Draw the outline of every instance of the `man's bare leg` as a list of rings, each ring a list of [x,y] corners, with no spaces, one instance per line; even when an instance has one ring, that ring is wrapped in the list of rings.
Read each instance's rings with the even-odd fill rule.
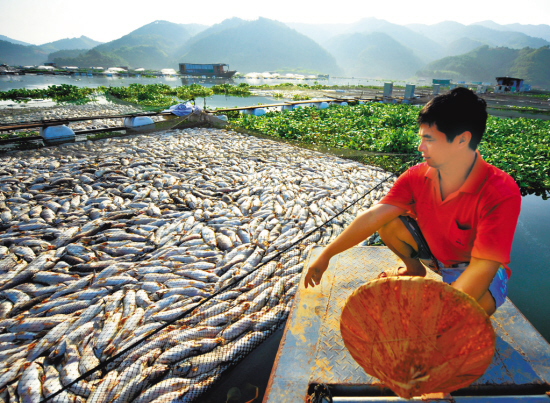
[[[396,218],[378,230],[379,235],[385,244],[402,260],[405,265],[405,268],[398,268],[398,275],[419,276],[426,276],[426,270],[419,260],[410,257],[419,249],[414,239],[403,223],[399,218]]]
[[[484,295],[477,301],[482,308],[484,309],[488,316],[491,316],[496,310],[496,303],[493,297],[490,292],[491,291],[486,291]]]

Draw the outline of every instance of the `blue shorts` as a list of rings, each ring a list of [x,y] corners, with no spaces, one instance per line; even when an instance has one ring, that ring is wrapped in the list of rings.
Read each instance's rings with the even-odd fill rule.
[[[501,266],[498,270],[491,283],[489,287],[489,291],[495,300],[496,308],[499,308],[505,301],[507,294],[507,286],[508,276],[506,270]],[[465,268],[442,268],[441,271],[442,276],[445,283],[450,284],[455,281],[461,275]]]
[[[418,250],[411,258],[417,258],[426,266],[435,271],[441,274],[445,283],[450,284],[455,281],[466,268],[469,263],[461,263],[452,268],[445,268],[442,262],[438,261],[438,268],[433,261],[433,256],[426,241],[423,236],[419,227],[415,219],[407,216],[399,216],[400,219],[411,234],[417,244]],[[505,301],[507,294],[507,285],[508,277],[505,269],[501,266],[498,270],[489,287],[489,291],[495,300],[496,308],[500,307]]]

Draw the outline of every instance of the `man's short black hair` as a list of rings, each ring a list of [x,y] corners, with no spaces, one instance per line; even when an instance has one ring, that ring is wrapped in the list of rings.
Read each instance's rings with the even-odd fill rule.
[[[445,134],[448,142],[453,142],[456,136],[466,131],[470,132],[472,136],[468,146],[475,151],[481,139],[486,127],[487,117],[486,104],[485,100],[479,97],[472,91],[466,88],[459,87],[452,90],[447,93],[437,96],[428,102],[420,112],[417,121],[419,125],[426,124],[430,126],[435,123],[438,130]]]

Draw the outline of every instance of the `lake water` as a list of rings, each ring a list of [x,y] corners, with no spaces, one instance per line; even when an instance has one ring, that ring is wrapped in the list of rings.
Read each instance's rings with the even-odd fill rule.
[[[196,83],[208,87],[217,84],[227,83],[237,85],[244,82],[253,85],[259,85],[263,84],[274,85],[288,82],[298,84],[306,84],[313,85],[315,80],[264,79],[247,79],[243,78],[227,79],[184,78],[172,77],[141,78],[129,77],[125,78],[119,77],[99,77],[65,76],[31,75],[26,75],[22,76],[0,76],[0,91],[6,91],[12,89],[25,88],[29,89],[36,88],[45,88],[51,85],[71,84],[80,87],[88,87],[92,88],[100,86],[126,86],[132,83],[151,84],[165,84],[174,87]],[[330,79],[317,80],[319,84],[326,85],[366,85],[383,86],[384,81],[368,79],[344,78],[328,78]],[[405,85],[406,82],[395,81],[393,85]],[[414,83],[412,84],[423,85],[427,85],[430,83],[424,82]]]
[[[226,80],[220,79],[212,80],[200,79],[162,78],[144,78],[82,77],[78,78],[69,76],[48,76],[26,75],[24,76],[0,76],[0,91],[23,88],[28,89],[42,89],[52,85],[70,84],[80,87],[95,88],[101,86],[127,86],[132,83],[149,84],[164,84],[174,87],[196,83],[208,87],[227,82],[235,85],[242,82],[271,81],[279,84],[286,81],[280,80]],[[240,97],[236,96],[213,95],[206,98],[195,98],[195,104],[201,107],[209,109],[239,107],[255,105],[259,103],[265,104],[278,103],[282,100],[271,97],[257,96]],[[0,101],[0,108],[43,107],[50,107],[56,105],[55,101],[47,100],[33,101],[26,103],[16,103],[12,101]],[[104,96],[97,96],[97,102],[101,104],[108,103]],[[301,83],[305,80],[292,80]]]
[[[509,282],[509,298],[544,337],[550,343],[550,200],[543,200],[541,196],[530,195],[523,197],[520,215],[512,247],[510,268],[513,272]]]
[[[133,83],[148,84],[165,84],[175,88],[182,85],[198,84],[208,87],[218,84],[227,83],[237,85],[244,82],[254,86],[263,84],[274,85],[289,82],[299,84],[305,84],[313,85],[315,80],[262,79],[214,79],[169,77],[141,78],[129,77],[125,78],[117,77],[86,77],[35,75],[25,75],[23,76],[0,76],[0,91],[7,91],[13,89],[42,89],[52,85],[68,84],[83,87],[95,88],[100,86],[111,87],[127,86]],[[219,95],[214,95],[210,97],[195,99],[196,104],[202,108],[206,107],[210,109],[250,106],[260,103],[278,103],[282,100],[271,97],[258,96],[242,97]],[[383,82],[377,80],[346,78],[330,78],[317,81],[324,85],[374,85],[383,86]],[[46,100],[32,101],[25,104],[19,104],[12,101],[0,101],[0,108],[39,107],[48,107],[56,105],[54,101]],[[103,103],[107,102],[104,97],[99,96],[96,101]],[[395,85],[404,85],[404,82],[395,82]]]

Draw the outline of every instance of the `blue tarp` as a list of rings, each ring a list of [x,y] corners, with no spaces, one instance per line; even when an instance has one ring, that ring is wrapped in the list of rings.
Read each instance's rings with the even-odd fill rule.
[[[186,116],[192,113],[194,108],[191,102],[187,102],[171,106],[170,107],[169,109],[162,111],[165,112],[170,112],[177,116]]]

